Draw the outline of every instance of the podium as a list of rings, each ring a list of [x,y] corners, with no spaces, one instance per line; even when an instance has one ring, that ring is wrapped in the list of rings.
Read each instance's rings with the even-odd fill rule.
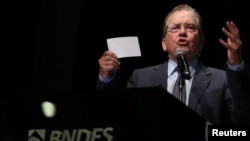
[[[205,128],[206,120],[202,118],[160,87],[154,87],[150,88],[145,88],[129,89],[86,92],[79,94],[71,94],[48,96],[30,96],[24,101],[17,101],[13,102],[18,106],[10,106],[11,104],[6,101],[4,107],[8,107],[11,109],[6,109],[1,113],[2,135],[2,139],[7,138],[7,136],[15,137],[15,141],[20,141],[36,139],[43,141],[128,141],[126,140],[147,141],[177,140],[182,138],[196,140],[205,140]],[[50,102],[54,104],[56,108],[55,117],[45,117],[40,104],[45,101]],[[13,127],[8,126],[15,124],[15,131]],[[15,114],[15,119],[12,118]]]

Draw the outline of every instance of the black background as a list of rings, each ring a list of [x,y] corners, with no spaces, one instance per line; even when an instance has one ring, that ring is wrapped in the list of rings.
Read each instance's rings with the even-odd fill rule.
[[[111,37],[128,36],[138,36],[142,53],[142,57],[138,57],[121,59],[121,68],[128,76],[132,69],[160,63],[165,60],[165,55],[162,51],[161,46],[162,25],[165,15],[176,5],[182,3],[186,3],[195,7],[200,13],[203,19],[204,32],[206,39],[205,45],[200,59],[206,65],[222,69],[224,64],[227,59],[226,53],[226,49],[219,44],[218,39],[226,37],[221,33],[221,27],[225,26],[226,20],[232,20],[236,23],[240,30],[243,46],[242,55],[246,63],[250,68],[250,23],[249,19],[250,15],[248,2],[244,0],[230,1],[188,0],[134,1],[130,0],[122,1],[94,1],[72,0],[38,0],[34,1],[11,1],[2,4],[3,8],[2,18],[2,41],[1,47],[2,51],[1,76],[2,85],[1,94],[1,115],[1,124],[11,128],[10,134],[14,130],[17,122],[23,127],[27,124],[20,109],[28,105],[21,99],[26,99],[28,95],[78,94],[85,94],[95,89],[95,84],[98,74],[98,59],[107,48],[106,39]],[[10,96],[10,99],[4,99],[3,96]],[[10,137],[17,138],[11,135]]]
[[[7,87],[7,91],[3,90],[4,94],[30,95],[61,93],[83,93],[87,90],[94,90],[96,81],[98,74],[98,67],[97,60],[107,48],[106,38],[125,36],[138,36],[142,53],[142,57],[138,57],[121,59],[122,64],[121,67],[129,75],[130,71],[135,68],[147,66],[160,63],[165,60],[165,54],[162,52],[161,45],[162,23],[165,16],[175,5],[182,3],[186,3],[195,7],[200,13],[203,19],[204,32],[206,39],[205,45],[200,59],[207,65],[214,67],[223,69],[223,65],[227,59],[226,53],[226,49],[219,44],[218,39],[225,38],[221,31],[221,27],[225,26],[226,20],[233,20],[239,27],[243,44],[243,57],[246,63],[250,64],[249,54],[250,52],[250,26],[250,21],[247,19],[250,17],[249,4],[243,0],[233,1],[222,1],[218,2],[212,1],[184,0],[152,1],[133,1],[129,0],[123,1],[96,1],[68,0],[60,1],[38,0],[39,1],[20,2],[10,3],[4,14],[3,26],[4,32],[3,48],[8,50],[3,52],[4,58],[3,75],[6,79],[2,80]]]

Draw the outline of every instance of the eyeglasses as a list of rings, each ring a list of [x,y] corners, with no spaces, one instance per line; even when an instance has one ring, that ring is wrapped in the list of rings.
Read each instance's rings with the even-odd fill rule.
[[[194,24],[188,23],[184,23],[186,24],[171,24],[167,26],[167,31],[173,33],[179,32],[181,30],[182,26],[184,27],[185,31],[189,32],[193,32],[197,30],[197,26]]]

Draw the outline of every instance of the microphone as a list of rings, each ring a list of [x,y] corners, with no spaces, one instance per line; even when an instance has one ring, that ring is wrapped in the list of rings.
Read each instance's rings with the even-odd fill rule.
[[[178,61],[178,67],[180,71],[181,76],[186,79],[190,79],[191,77],[189,67],[189,65],[186,60],[184,55],[185,53],[185,51],[180,49],[179,49],[175,51],[174,56]]]

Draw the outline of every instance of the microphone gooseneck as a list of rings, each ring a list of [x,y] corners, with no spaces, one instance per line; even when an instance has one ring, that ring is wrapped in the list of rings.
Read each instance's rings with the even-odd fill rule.
[[[178,61],[178,67],[180,71],[180,73],[182,77],[182,78],[189,79],[191,78],[190,70],[189,69],[189,65],[187,61],[186,60],[184,54],[185,56],[185,51],[180,49],[178,50],[176,50],[175,54],[174,52],[174,56]]]

